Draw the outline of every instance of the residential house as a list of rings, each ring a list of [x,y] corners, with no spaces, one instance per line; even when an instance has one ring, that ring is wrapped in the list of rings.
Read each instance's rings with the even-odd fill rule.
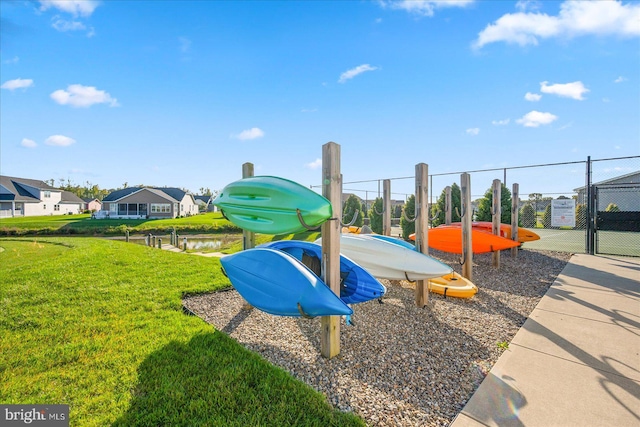
[[[154,219],[173,218],[198,214],[199,210],[193,195],[178,188],[162,187],[130,187],[114,191],[102,200],[102,209],[97,217],[122,218],[150,218]]]
[[[81,198],[84,202],[84,210],[88,210],[92,212],[96,212],[101,210],[102,206],[102,202],[96,198]]]
[[[83,200],[79,197],[73,193],[69,191],[62,191],[61,201],[59,202],[61,213],[72,214],[78,214],[83,212],[85,204]]]
[[[217,207],[212,204],[211,203],[215,197],[211,195],[207,196],[208,195],[196,195],[194,197],[195,201],[199,208],[199,212],[217,212]]]
[[[54,187],[42,181],[38,180],[4,176],[0,176],[0,217],[32,216],[74,214],[81,212],[83,204],[82,201],[73,194]]]
[[[636,171],[631,173],[594,183],[592,185],[598,189],[597,207],[596,211],[604,211],[610,204],[614,204],[618,207],[620,211],[631,212],[640,212],[640,171]],[[586,203],[586,187],[585,186],[574,189],[577,194],[577,203],[582,204]]]

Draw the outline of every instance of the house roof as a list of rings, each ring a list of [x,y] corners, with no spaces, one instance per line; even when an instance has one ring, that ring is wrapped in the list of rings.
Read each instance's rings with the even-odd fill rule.
[[[40,190],[55,191],[60,192],[61,190],[46,184],[44,181],[5,176],[0,176],[0,200],[12,200],[22,202],[40,202],[40,199],[28,191],[27,187],[33,187]]]
[[[129,187],[114,191],[104,198],[102,202],[115,202],[136,192],[144,190],[150,191],[164,198],[168,198],[173,202],[178,202],[182,200],[187,193],[179,188],[163,187]]]
[[[205,203],[206,204],[210,203],[211,200],[213,196],[199,195],[194,195],[194,200],[197,201],[201,201]]]
[[[67,203],[68,204],[80,204],[84,205],[84,201],[79,197],[73,193],[69,191],[62,191],[61,199],[60,203],[63,204]]]
[[[87,197],[89,198],[82,198],[82,200],[86,203],[90,203],[96,201],[94,202],[102,203],[99,199],[95,198]]]
[[[630,173],[622,175],[612,178],[594,183],[591,185],[595,185],[620,184],[636,184],[640,183],[640,171],[635,171]],[[577,188],[572,191],[576,192],[583,191],[587,186],[583,186]]]

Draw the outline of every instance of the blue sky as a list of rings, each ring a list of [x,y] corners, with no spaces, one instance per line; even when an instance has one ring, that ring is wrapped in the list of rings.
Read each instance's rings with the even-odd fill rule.
[[[228,1],[1,1],[0,46],[0,168],[2,175],[97,184],[103,189],[138,184],[216,190],[241,177],[241,164],[252,161],[258,175],[277,175],[308,185],[319,184],[322,144],[333,140],[341,145],[344,182],[412,176],[416,162],[428,163],[430,174],[623,156],[640,155],[640,2],[621,1]],[[539,192],[564,191],[584,184],[584,170],[578,167],[573,178],[540,183]],[[392,181],[393,193],[412,193],[414,183],[411,179]],[[472,184],[473,193],[482,194],[499,174]],[[377,183],[350,185],[357,189],[377,190]]]

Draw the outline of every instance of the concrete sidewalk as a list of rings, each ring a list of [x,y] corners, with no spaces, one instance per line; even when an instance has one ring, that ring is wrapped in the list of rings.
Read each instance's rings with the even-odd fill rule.
[[[462,411],[452,423],[451,427],[506,426],[595,426],[640,426],[640,259],[575,254],[545,295]]]

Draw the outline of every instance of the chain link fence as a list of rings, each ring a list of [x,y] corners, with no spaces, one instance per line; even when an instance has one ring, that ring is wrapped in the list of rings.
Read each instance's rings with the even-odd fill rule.
[[[557,163],[445,173],[432,173],[429,177],[430,197],[430,220],[437,219],[433,225],[440,223],[442,203],[438,202],[447,186],[459,191],[460,175],[465,172],[471,175],[471,199],[476,217],[483,199],[490,193],[493,180],[498,179],[503,183],[503,192],[511,196],[514,182],[519,185],[519,223],[521,227],[531,229],[540,236],[540,240],[524,243],[525,248],[581,253],[594,253],[633,256],[640,256],[640,156],[625,157]],[[346,182],[343,192],[359,196],[364,204],[371,204],[380,194],[381,180]],[[399,218],[399,207],[411,195],[400,193],[392,193],[393,217]],[[459,221],[459,211],[454,194],[453,221]],[[393,181],[414,179],[409,177],[391,178],[393,188]]]

